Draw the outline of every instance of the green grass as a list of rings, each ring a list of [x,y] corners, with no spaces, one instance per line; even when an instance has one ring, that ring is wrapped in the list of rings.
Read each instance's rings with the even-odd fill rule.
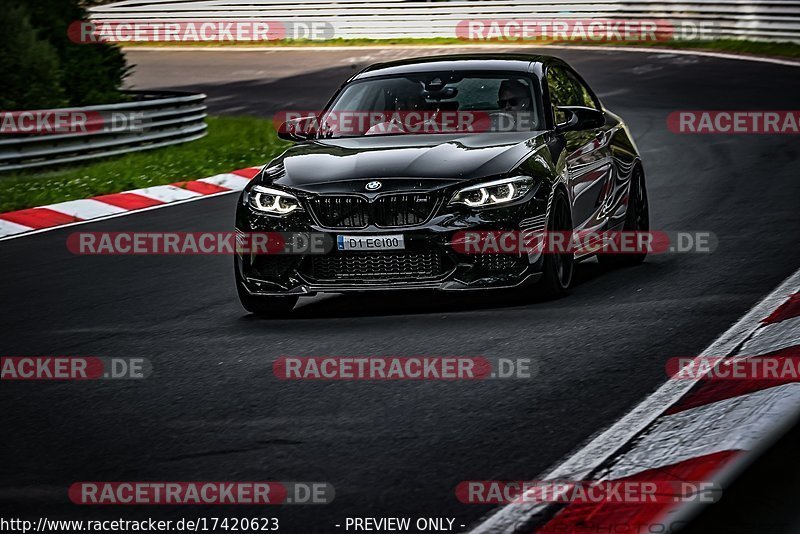
[[[426,38],[422,39],[408,38],[380,39],[333,39],[324,41],[314,40],[281,40],[248,42],[244,41],[234,42],[161,42],[125,43],[124,47],[151,46],[173,47],[178,46],[218,47],[260,46],[267,47],[296,46],[326,47],[331,46],[394,46],[413,45],[417,46],[466,45],[496,45],[533,47],[538,46],[545,47],[549,44],[560,44],[616,46],[658,47],[720,51],[735,53],[795,58],[800,56],[800,44],[791,42],[778,42],[752,41],[732,39],[652,41],[621,43],[582,41],[562,42],[511,41],[499,40],[471,41],[455,38]]]
[[[47,168],[15,174],[0,173],[0,212],[4,212],[157,185],[202,178],[221,173],[266,163],[289,144],[277,138],[272,121],[248,117],[209,117],[208,121],[208,136],[182,145],[135,153],[77,166],[70,166],[54,170]]]

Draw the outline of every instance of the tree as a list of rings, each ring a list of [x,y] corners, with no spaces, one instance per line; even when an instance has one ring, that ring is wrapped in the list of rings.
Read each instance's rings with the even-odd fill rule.
[[[107,43],[77,44],[69,40],[67,29],[72,22],[88,19],[88,13],[79,0],[26,0],[35,25],[44,29],[49,40],[59,53],[64,73],[64,88],[72,105],[100,104],[119,101],[119,89],[128,70],[124,56],[119,46]]]
[[[32,109],[64,106],[68,101],[62,83],[62,72],[57,51],[47,40],[43,39],[30,23],[29,16],[23,5],[11,5],[4,1],[0,3],[0,70],[0,109],[5,110]]]
[[[129,70],[122,52],[117,45],[106,43],[78,44],[70,41],[67,31],[70,23],[88,19],[88,13],[80,0],[27,0],[18,6],[16,0],[0,0],[0,25],[5,30],[0,38],[3,45],[0,49],[0,75],[11,73],[19,83],[29,88],[29,92],[12,91],[14,98],[8,97],[9,105],[14,104],[17,109],[23,108],[42,107],[42,95],[50,95],[49,99],[45,98],[47,108],[65,105],[78,106],[118,102],[121,98],[119,90]],[[11,109],[4,102],[3,109]],[[8,93],[4,88],[3,97]]]

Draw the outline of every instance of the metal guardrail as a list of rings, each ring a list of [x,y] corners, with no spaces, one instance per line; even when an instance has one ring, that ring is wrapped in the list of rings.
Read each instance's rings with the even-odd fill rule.
[[[59,114],[85,113],[98,118],[106,127],[86,128],[86,132],[46,134],[6,135],[0,136],[0,172],[64,164],[158,148],[196,140],[206,135],[206,95],[177,92],[153,92],[125,91],[132,101],[117,104],[58,109]],[[112,121],[136,117],[135,121],[109,128]]]
[[[448,1],[360,0],[124,0],[120,2],[92,8],[92,20],[99,22],[106,20],[223,20],[260,19],[280,22],[287,25],[320,22],[331,24],[336,38],[400,38],[455,37],[457,22],[467,19],[491,20],[544,18],[575,19],[602,18],[608,19],[665,20],[677,25],[683,22],[712,23],[715,37],[800,42],[800,0],[454,0]]]

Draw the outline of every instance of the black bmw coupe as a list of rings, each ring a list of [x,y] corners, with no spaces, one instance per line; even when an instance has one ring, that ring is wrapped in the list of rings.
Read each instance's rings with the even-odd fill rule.
[[[429,289],[449,291],[519,287],[558,296],[571,288],[574,262],[598,253],[472,253],[453,244],[466,230],[535,232],[589,230],[647,231],[649,222],[644,170],[630,131],[621,118],[605,108],[593,91],[571,67],[558,58],[532,55],[476,54],[419,58],[370,66],[346,81],[320,113],[291,119],[282,126],[278,135],[297,143],[264,167],[243,191],[236,213],[236,230],[243,234],[262,232],[327,236],[331,245],[320,254],[237,254],[234,261],[237,290],[244,308],[256,314],[277,315],[289,311],[300,297],[323,292]],[[616,265],[642,262],[645,254],[599,255],[602,262]]]

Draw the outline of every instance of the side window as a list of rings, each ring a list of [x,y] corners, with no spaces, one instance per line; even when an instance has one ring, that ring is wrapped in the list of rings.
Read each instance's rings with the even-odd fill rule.
[[[588,88],[581,82],[570,72],[567,73],[572,82],[576,87],[580,94],[580,98],[583,106],[594,108],[600,110],[598,105],[593,98]]]
[[[548,69],[547,79],[551,102],[554,107],[564,106],[583,105],[582,96],[570,77],[565,70],[559,67],[552,67]]]
[[[597,104],[592,97],[588,89],[571,73],[563,68],[557,67],[550,67],[547,72],[547,81],[550,94],[551,104],[557,109],[553,110],[556,123],[562,122],[564,117],[558,113],[557,108],[561,106],[584,106],[598,109]]]

